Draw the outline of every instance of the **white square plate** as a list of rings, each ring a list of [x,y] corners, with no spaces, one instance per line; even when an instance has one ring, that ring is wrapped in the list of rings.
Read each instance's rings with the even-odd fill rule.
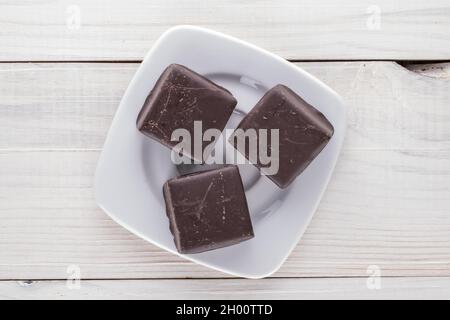
[[[334,135],[327,146],[302,174],[287,189],[281,190],[266,177],[260,176],[256,168],[251,165],[240,165],[240,169],[245,188],[255,234],[254,238],[236,245],[203,253],[180,256],[198,263],[237,276],[252,278],[260,278],[270,275],[278,269],[299,241],[314,213],[329,180],[343,142],[345,129],[345,107],[337,94],[318,80],[293,64],[267,51],[232,37],[202,28],[190,26],[178,26],[169,30],[162,35],[147,55],[130,84],[121,102],[110,129],[98,165],[95,178],[95,194],[98,205],[115,221],[137,235],[154,244],[178,255],[170,230],[161,189],[165,181],[179,174],[183,169],[172,164],[169,149],[146,137],[136,129],[136,118],[147,96],[164,69],[171,63],[182,64],[230,90],[238,101],[236,111],[227,125],[228,129],[236,127],[242,116],[250,110],[268,89],[277,84],[283,84],[288,86],[327,117],[334,127]]]

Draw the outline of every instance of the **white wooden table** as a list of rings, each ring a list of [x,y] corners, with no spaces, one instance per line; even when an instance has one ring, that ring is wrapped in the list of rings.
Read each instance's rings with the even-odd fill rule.
[[[450,298],[450,65],[443,62],[450,59],[450,2],[443,0],[415,1],[366,1],[298,0],[222,1],[137,0],[117,1],[87,0],[58,1],[54,0],[0,0],[0,298],[432,298]],[[178,258],[134,236],[109,219],[95,204],[92,191],[93,173],[109,126],[122,95],[145,53],[164,30],[176,24],[195,24],[231,34],[279,54],[315,75],[341,94],[348,104],[348,130],[343,150],[331,182],[308,230],[283,267],[271,278],[259,280],[235,279]],[[66,279],[75,277],[79,267],[81,284]],[[406,66],[395,61],[410,61]]]

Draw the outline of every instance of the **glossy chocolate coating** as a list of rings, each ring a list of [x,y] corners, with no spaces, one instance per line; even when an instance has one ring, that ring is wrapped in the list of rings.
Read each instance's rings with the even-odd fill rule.
[[[281,188],[285,188],[291,184],[294,180],[314,159],[319,154],[329,141],[333,134],[334,128],[324,115],[305,101],[289,88],[283,85],[277,85],[268,91],[240,123],[238,127],[245,130],[252,128],[257,129],[279,129],[279,169],[277,173],[272,175],[267,176]],[[230,143],[250,160],[248,149],[244,150],[239,150],[236,138],[240,137],[235,133],[238,137],[231,136]],[[258,160],[255,164],[258,168],[262,168],[258,154]]]
[[[245,195],[238,168],[234,166],[225,166],[221,168],[182,176],[172,179],[165,183],[163,190],[166,206],[166,210],[170,223],[170,228],[177,248],[180,253],[197,253],[232,245],[251,238],[254,236]]]
[[[200,162],[206,160],[194,154],[194,121],[202,121],[202,134],[208,129],[213,128],[223,130],[237,103],[235,99],[229,91],[221,87],[204,77],[181,65],[171,64],[163,72],[147,98],[137,118],[137,128],[144,134],[172,149],[179,141],[171,141],[172,132],[176,129],[186,129],[190,134],[191,138],[192,153],[184,150],[183,154]],[[205,147],[212,142],[200,140],[202,153]]]

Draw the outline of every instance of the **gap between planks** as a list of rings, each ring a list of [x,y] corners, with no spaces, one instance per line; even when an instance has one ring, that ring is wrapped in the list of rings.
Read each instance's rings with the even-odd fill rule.
[[[328,63],[333,62],[393,62],[398,64],[407,68],[407,64],[434,64],[449,63],[450,61],[449,59],[434,60],[401,60],[379,59],[330,59],[326,60],[316,59],[307,60],[301,59],[285,59],[292,63],[311,63],[324,62]],[[24,61],[18,60],[4,61],[0,60],[0,64],[25,64],[29,63],[44,64],[72,64],[76,63],[83,64],[112,64],[116,63],[125,64],[140,64],[144,60],[30,60]]]
[[[305,277],[285,276],[272,276],[256,279],[252,279],[233,276],[216,276],[196,278],[188,277],[181,277],[177,278],[169,277],[134,277],[112,278],[89,277],[80,279],[82,281],[124,281],[147,280],[151,281],[164,280],[174,280],[178,281],[193,280],[231,280],[254,281],[261,281],[273,279],[282,279],[287,280],[291,279],[308,280],[343,279],[367,279],[369,276],[357,275],[353,275],[349,276],[309,276]],[[69,278],[18,278],[16,279],[12,278],[0,279],[0,282],[22,282],[27,283],[61,281],[67,281]],[[450,278],[449,276],[445,275],[392,275],[384,275],[380,277],[383,279],[428,279]]]

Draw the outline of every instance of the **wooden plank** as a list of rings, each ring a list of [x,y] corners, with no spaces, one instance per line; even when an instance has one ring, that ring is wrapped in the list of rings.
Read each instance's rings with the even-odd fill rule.
[[[138,64],[26,64],[0,64],[0,126],[4,129],[0,134],[0,149],[57,148],[70,148],[84,149],[101,148],[115,111],[128,84],[137,68]]]
[[[30,282],[0,281],[0,299],[175,299],[179,300],[196,299],[338,299],[448,299],[450,292],[450,278],[380,278],[378,288],[374,279],[360,278],[302,279],[275,279],[253,280],[234,279],[220,280],[92,280],[81,281],[78,289],[72,281],[67,285],[67,281],[48,281]]]
[[[4,129],[0,134],[0,149],[74,149],[96,149],[101,148],[113,116],[122,95],[137,68],[137,64],[0,64],[0,127]],[[321,63],[297,63],[319,78],[343,96],[349,106],[348,113],[348,134],[344,149],[450,149],[450,118],[448,114],[448,102],[450,98],[450,78],[442,79],[433,79],[407,70],[393,62],[339,62]],[[450,70],[446,63],[443,70]]]
[[[144,242],[111,221],[95,204],[92,192],[92,179],[100,149],[112,116],[128,81],[137,67],[133,64],[2,64],[0,68],[0,150],[0,279],[63,279],[67,277],[67,267],[74,264],[80,266],[83,279],[108,278],[219,277],[224,275],[185,261]],[[375,264],[385,276],[450,276],[450,219],[449,174],[449,80],[433,79],[408,71],[391,62],[354,63],[306,63],[301,65],[322,79],[344,96],[348,104],[348,131],[344,149],[332,180],[317,213],[299,245],[276,276],[293,277],[366,276],[367,268]]]
[[[342,155],[333,177],[316,214],[306,233],[277,276],[293,277],[328,276],[365,276],[368,266],[377,265],[385,275],[394,276],[404,275],[425,276],[450,275],[450,218],[448,214],[450,206],[449,169],[450,151],[418,151],[410,152],[383,150],[345,150]],[[0,220],[0,279],[50,278],[57,279],[66,277],[67,266],[74,264],[80,267],[85,278],[223,277],[224,275],[185,261],[137,238],[110,220],[95,204],[92,192],[92,180],[98,155],[97,151],[86,152],[70,151],[34,151],[12,152],[0,152]]]
[[[174,25],[185,24],[199,25],[227,33],[251,42],[289,59],[312,60],[386,59],[393,60],[434,60],[450,58],[450,5],[447,0],[409,1],[394,2],[387,0],[372,1],[366,0],[357,2],[348,0],[338,2],[330,0],[249,1],[197,0],[193,1],[161,0],[148,1],[140,0],[105,2],[101,0],[19,1],[2,1],[0,13],[0,61],[108,60],[140,60],[163,31]]]

